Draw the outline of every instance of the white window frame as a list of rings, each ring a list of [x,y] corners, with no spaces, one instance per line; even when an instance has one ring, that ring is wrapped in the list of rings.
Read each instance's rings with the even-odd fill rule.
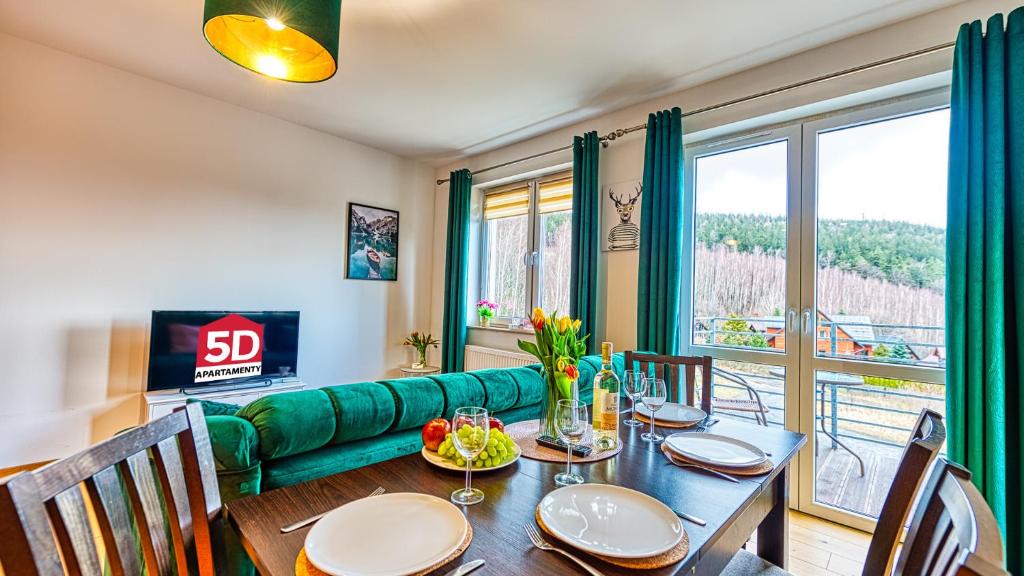
[[[520,316],[495,316],[493,322],[499,326],[509,326],[512,319],[529,318],[531,311],[541,303],[542,271],[540,265],[540,251],[541,239],[540,234],[539,191],[542,184],[573,177],[572,170],[561,170],[528,179],[519,180],[491,188],[483,189],[481,206],[485,206],[487,195],[503,193],[527,185],[529,192],[527,222],[527,248],[525,257],[527,294],[526,307]],[[479,250],[479,292],[476,301],[485,298],[488,293],[489,244],[487,220],[481,209],[481,218]]]

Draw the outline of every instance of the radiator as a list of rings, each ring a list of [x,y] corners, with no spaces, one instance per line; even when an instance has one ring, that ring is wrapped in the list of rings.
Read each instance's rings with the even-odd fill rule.
[[[536,358],[529,354],[471,345],[466,345],[465,352],[464,370],[468,371],[489,368],[509,368],[522,366],[537,362]]]

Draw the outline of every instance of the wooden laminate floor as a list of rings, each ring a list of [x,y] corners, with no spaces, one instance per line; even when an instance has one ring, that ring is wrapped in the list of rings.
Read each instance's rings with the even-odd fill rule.
[[[860,576],[870,539],[870,534],[799,512],[791,509],[790,514],[790,564],[787,569],[795,576]],[[750,550],[756,550],[756,536],[746,547]]]

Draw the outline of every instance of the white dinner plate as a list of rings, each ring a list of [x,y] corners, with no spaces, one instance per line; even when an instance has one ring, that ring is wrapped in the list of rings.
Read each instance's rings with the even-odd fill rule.
[[[450,502],[431,495],[412,493],[394,493],[360,499],[335,509],[315,524],[306,537],[305,550],[309,561],[318,569],[333,576],[406,576],[426,569],[450,555],[459,547],[466,535],[468,523],[462,512]]]
[[[452,461],[437,454],[437,452],[431,451],[425,447],[421,449],[421,455],[431,464],[448,470],[465,472],[466,468],[458,466]],[[516,462],[520,457],[522,452],[517,444],[515,448],[516,453],[514,458],[497,466],[477,468],[473,468],[473,472],[482,472],[500,469],[508,466]]]
[[[696,424],[708,416],[702,409],[684,404],[672,403],[665,403],[661,409],[654,413],[654,417],[656,422],[660,421],[681,424]],[[642,405],[637,408],[640,413],[649,418],[651,417],[651,411]]]
[[[684,532],[681,521],[672,510],[659,501],[643,493],[617,486],[601,484],[581,484],[557,489],[545,496],[540,505],[540,518],[552,535],[568,544],[590,553],[617,558],[644,558],[657,555],[673,548],[682,538]]]
[[[767,458],[766,454],[755,446],[741,440],[710,433],[682,432],[668,436],[665,440],[666,445],[674,452],[697,462],[714,466],[731,467],[739,468],[753,466],[764,462]]]

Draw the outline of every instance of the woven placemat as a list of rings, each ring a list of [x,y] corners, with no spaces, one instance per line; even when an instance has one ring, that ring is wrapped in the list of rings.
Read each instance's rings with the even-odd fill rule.
[[[542,461],[564,463],[567,457],[566,451],[552,449],[538,445],[535,441],[539,434],[539,420],[531,420],[505,425],[505,433],[516,441],[522,452],[522,456],[530,459]],[[586,457],[573,456],[572,460],[574,464],[596,462],[616,456],[623,449],[621,440],[614,449],[602,451],[594,451]],[[588,426],[588,430],[579,445],[590,446],[592,442],[592,428]]]
[[[613,565],[630,569],[643,570],[663,568],[677,563],[685,558],[689,551],[689,543],[687,531],[683,528],[682,538],[678,544],[671,549],[661,554],[644,558],[616,558],[592,554],[596,558]],[[542,521],[540,513],[540,505],[535,510],[535,519],[539,527],[553,538],[556,538]]]
[[[469,546],[473,538],[473,530],[471,525],[467,522],[467,531],[465,537],[459,546],[452,554],[436,563],[427,569],[409,576],[423,576],[446,565],[461,556]],[[296,576],[329,576],[317,568],[309,561],[303,548],[299,553],[295,565],[295,572]]]
[[[760,464],[745,468],[717,467],[713,466],[687,458],[670,450],[667,445],[663,443],[660,448],[672,464],[683,464],[694,465],[707,468],[730,475],[749,476],[755,476],[765,474],[774,469],[774,464],[771,459],[767,459]]]
[[[688,423],[668,422],[655,418],[655,425],[661,427],[678,429],[691,428],[696,427],[701,421],[697,421]],[[650,424],[650,418],[640,412],[636,412],[636,420]]]

